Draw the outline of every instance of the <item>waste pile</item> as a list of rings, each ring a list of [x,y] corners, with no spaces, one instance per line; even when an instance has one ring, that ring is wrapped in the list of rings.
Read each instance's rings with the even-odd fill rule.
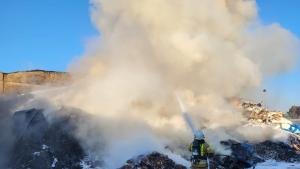
[[[229,149],[233,152],[229,155],[216,154],[212,159],[212,163],[219,168],[230,168],[230,166],[234,168],[248,168],[254,166],[259,163],[269,160],[275,160],[278,162],[296,163],[300,163],[300,156],[296,149],[290,144],[288,142],[274,141],[267,140],[262,142],[256,143],[244,142],[246,143],[239,143],[232,140],[225,141],[220,141],[221,145],[226,149]]]
[[[90,116],[83,112],[69,108],[63,108],[53,116],[50,123],[45,117],[43,109],[36,109],[32,109],[19,111],[14,113],[10,120],[12,131],[12,137],[7,138],[0,146],[0,153],[7,154],[7,158],[0,160],[0,168],[19,169],[29,169],[27,168],[36,169],[40,168],[47,169],[57,169],[68,168],[77,169],[98,168],[105,167],[105,165],[101,159],[92,157],[80,146],[79,142],[75,136],[76,130],[76,125],[80,121],[89,120]],[[166,169],[187,169],[182,165],[177,164],[167,156],[156,152],[151,153],[151,154],[139,156],[138,160],[134,159],[128,160],[126,164],[121,168],[123,169],[140,167],[138,168],[157,169],[163,168]],[[11,143],[8,147],[6,143]]]
[[[258,157],[252,157],[253,150],[252,145],[245,143],[240,143],[230,140],[226,141],[221,141],[221,145],[226,149],[229,149],[233,152],[229,155],[215,154],[213,158],[210,159],[210,169],[227,169],[229,168],[234,169],[242,169],[252,167],[256,163],[264,161]],[[118,169],[186,169],[186,167],[181,165],[177,164],[166,156],[157,152],[152,153],[147,155],[141,155],[137,157],[131,159],[127,161],[125,165]]]
[[[125,165],[118,169],[186,169],[188,168],[182,165],[178,164],[177,164],[172,160],[168,158],[168,156],[157,152],[153,152],[153,153],[146,155],[141,155],[135,158],[128,160]]]
[[[274,159],[275,160],[279,162],[292,162],[299,163],[300,161],[300,156],[297,152],[295,148],[291,146],[287,143],[282,142],[278,141],[270,141],[268,140],[266,141],[254,144],[252,144],[252,145],[254,149],[254,153],[253,151],[254,156],[258,157],[264,160]]]
[[[253,147],[249,144],[236,142],[232,140],[228,140],[226,141],[222,141],[220,142],[222,146],[226,149],[231,150],[232,153],[229,155],[217,154],[216,153],[212,159],[212,164],[218,168],[222,168],[241,169],[252,167],[255,162],[259,162],[263,160],[259,160],[253,161],[252,152],[253,154]]]
[[[270,111],[262,107],[260,103],[248,102],[242,102],[241,106],[244,108],[245,112],[244,112],[248,118],[249,121],[253,122],[266,123],[266,124],[275,123],[283,117],[283,113],[280,111]]]
[[[271,159],[275,160],[279,162],[285,162],[300,163],[300,157],[297,153],[295,148],[291,147],[288,143],[277,141],[267,141],[256,143],[248,143],[250,142],[241,143],[231,140],[227,140],[220,142],[223,147],[232,151],[231,155],[216,154],[210,160],[210,168],[213,169],[217,168],[222,169],[232,168],[233,169],[238,169],[251,168],[257,164],[265,161]],[[152,153],[147,155],[141,155],[137,157],[131,159],[126,162],[120,169],[163,169],[161,168],[170,169],[186,169],[186,167],[181,165],[177,164],[166,156],[157,152]]]
[[[30,169],[40,168],[51,169],[66,168],[83,169],[83,164],[88,164],[88,168],[106,167],[100,159],[93,159],[88,154],[81,146],[75,136],[77,124],[85,120],[89,121],[92,117],[83,112],[69,108],[65,109],[63,108],[59,114],[52,117],[51,123],[45,117],[45,113],[43,109],[32,109],[15,112],[11,119],[12,136],[7,138],[6,142],[1,141],[0,149],[2,154],[7,154],[7,159],[0,158],[0,168],[9,168],[13,169],[20,168],[32,168]],[[300,157],[297,153],[300,149],[298,138],[291,137],[289,143],[267,141],[256,143],[240,143],[229,140],[220,142],[222,146],[232,150],[232,154],[227,156],[218,154],[212,159],[211,169],[218,167],[227,167],[234,166],[237,168],[246,168],[269,159],[275,159],[276,161],[293,162],[300,162]],[[156,152],[135,157],[127,161],[120,169],[171,169],[186,169],[184,165],[177,164],[166,155]]]
[[[245,125],[253,124],[253,123],[272,126],[274,129],[278,129],[278,132],[283,132],[287,134],[287,142],[286,144],[282,142],[277,141],[275,142],[267,141],[254,145],[254,149],[259,151],[256,153],[260,155],[264,159],[273,159],[281,161],[290,162],[294,160],[299,161],[299,158],[295,157],[300,155],[294,155],[300,153],[300,127],[298,124],[294,123],[288,119],[283,117],[283,113],[279,111],[270,111],[262,107],[260,103],[256,103],[251,101],[243,101],[239,104],[244,110],[245,116],[248,123]],[[293,115],[298,117],[299,112],[299,107],[293,106],[289,112],[289,116]]]
[[[259,124],[258,123],[264,124],[271,125],[275,128],[282,129],[283,131],[287,131],[290,135],[293,135],[299,138],[298,135],[300,135],[300,126],[297,124],[288,119],[283,117],[283,113],[280,111],[270,111],[262,107],[260,103],[256,103],[251,101],[242,101],[238,103],[238,107],[241,107],[244,111],[244,121],[254,124],[253,123]],[[294,114],[297,114],[298,108],[298,107],[293,106],[290,110],[290,114],[292,109],[294,110]]]
[[[49,123],[46,119],[44,115],[43,109],[32,109],[15,112],[11,119],[12,135],[7,142],[12,142],[11,146],[1,145],[1,151],[5,151],[8,157],[5,161],[1,161],[1,168],[33,168],[31,169],[39,168],[49,169],[56,168],[75,168],[82,169],[81,163],[86,159],[86,154],[76,138],[74,133],[76,128],[74,124],[81,118],[85,118],[84,114],[72,112],[72,114],[66,114],[55,117],[58,118],[51,123]],[[85,163],[91,163],[90,161]]]

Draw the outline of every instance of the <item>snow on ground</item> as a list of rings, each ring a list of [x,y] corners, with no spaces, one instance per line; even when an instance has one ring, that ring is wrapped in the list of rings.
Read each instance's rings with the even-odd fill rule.
[[[298,163],[291,163],[277,162],[274,160],[268,160],[262,163],[257,164],[257,166],[255,166],[255,169],[300,169],[300,164]]]

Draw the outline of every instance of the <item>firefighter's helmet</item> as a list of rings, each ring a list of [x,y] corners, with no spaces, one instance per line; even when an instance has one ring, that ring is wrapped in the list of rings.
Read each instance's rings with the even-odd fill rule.
[[[200,130],[196,130],[194,134],[194,139],[196,140],[200,140],[205,138],[203,132]]]

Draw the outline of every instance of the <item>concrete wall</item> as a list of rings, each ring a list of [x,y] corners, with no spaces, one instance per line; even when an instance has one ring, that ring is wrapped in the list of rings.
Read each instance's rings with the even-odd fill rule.
[[[4,94],[15,93],[22,94],[20,93],[25,93],[30,91],[34,88],[36,87],[49,85],[50,86],[57,86],[65,84],[69,82],[71,82],[71,76],[69,73],[63,72],[46,71],[40,70],[33,70],[31,71],[18,72],[10,73],[1,73],[0,71],[0,92]]]

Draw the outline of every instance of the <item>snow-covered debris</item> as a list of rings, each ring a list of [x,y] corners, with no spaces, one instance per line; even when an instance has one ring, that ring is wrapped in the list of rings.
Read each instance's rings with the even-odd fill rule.
[[[86,161],[82,161],[81,160],[80,165],[82,168],[83,169],[89,169],[93,167],[91,164],[86,163]]]
[[[254,149],[254,154],[261,158],[265,160],[269,160],[272,159],[277,161],[278,162],[300,162],[300,155],[298,154],[297,153],[295,148],[290,146],[288,143],[286,143],[278,141],[270,141],[268,140],[263,142],[257,143],[252,145]]]
[[[42,149],[46,149],[49,148],[47,145],[43,144],[42,147]]]
[[[59,110],[65,113],[59,113],[51,123],[48,122],[43,113],[43,109],[28,109],[30,110],[17,111],[12,118],[12,126],[15,137],[14,144],[12,150],[7,153],[11,154],[11,158],[6,162],[5,166],[13,168],[30,168],[82,168],[80,163],[85,159],[86,155],[84,149],[80,146],[79,142],[75,137],[76,126],[75,125],[79,119],[87,118],[84,113],[79,113],[75,111],[65,109]]]

